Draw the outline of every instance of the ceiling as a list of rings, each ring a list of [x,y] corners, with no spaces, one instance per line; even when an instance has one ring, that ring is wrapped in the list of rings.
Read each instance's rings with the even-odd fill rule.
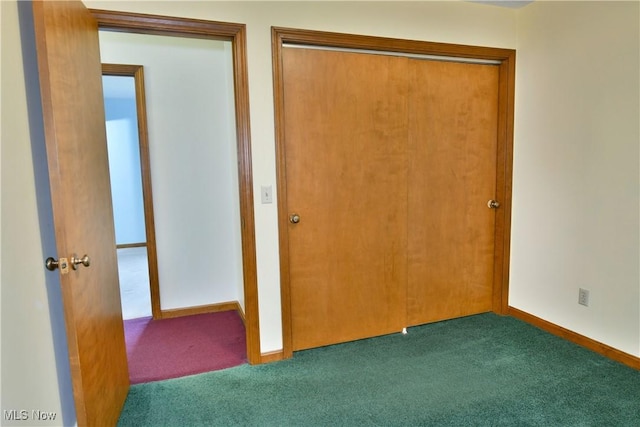
[[[483,0],[468,0],[472,2],[503,7],[512,8],[520,8],[526,6],[534,1],[520,0],[495,0],[491,1]]]

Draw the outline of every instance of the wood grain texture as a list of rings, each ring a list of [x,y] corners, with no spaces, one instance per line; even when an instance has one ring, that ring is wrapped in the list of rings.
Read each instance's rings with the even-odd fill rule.
[[[409,326],[490,311],[493,306],[495,210],[487,208],[487,201],[496,198],[496,165],[498,86],[499,70],[497,66],[438,61],[413,60],[409,62],[411,91],[409,99],[409,178],[408,203],[409,215],[407,311]]]
[[[225,302],[192,307],[162,310],[159,318],[163,319],[181,317],[193,315],[226,311],[237,311],[244,320],[244,314],[238,301],[231,301],[229,302]]]
[[[277,37],[280,42],[302,45],[307,45],[383,51],[434,55],[491,60],[503,60],[513,54],[514,50],[488,47],[452,44],[371,36],[298,29],[279,27],[273,27],[272,31]]]
[[[289,258],[290,260],[288,209],[288,191],[285,142],[285,127],[283,65],[283,44],[306,45],[372,50],[493,60],[501,61],[499,68],[498,122],[495,189],[496,198],[502,205],[495,213],[494,274],[492,310],[498,313],[506,313],[508,296],[511,196],[511,183],[513,144],[513,130],[515,75],[515,51],[510,49],[447,44],[412,40],[406,40],[286,28],[272,27],[272,54],[275,114],[276,154],[276,165],[278,185],[278,196],[280,261],[283,332],[283,357],[287,358],[292,356],[292,303]]]
[[[496,199],[502,201],[502,206],[496,213],[496,222],[494,284],[493,311],[499,314],[505,314],[508,310],[511,223],[513,154],[513,147],[515,96],[515,51],[508,51],[508,55],[503,58],[500,67],[499,92],[498,131],[496,175]]]
[[[281,308],[282,320],[283,358],[291,358],[293,354],[291,294],[289,261],[288,214],[288,204],[286,170],[285,127],[283,66],[282,61],[283,41],[279,32],[272,28],[272,57],[274,96],[274,119],[275,137],[277,193],[279,261],[280,275]]]
[[[241,225],[243,268],[247,353],[248,362],[252,364],[262,363],[260,340],[255,242],[255,224],[253,200],[253,186],[250,127],[248,76],[246,45],[246,29],[244,24],[229,23],[152,15],[102,10],[90,10],[101,29],[127,32],[232,41],[236,130],[238,161],[240,213]]]
[[[168,35],[174,35],[180,37],[202,38],[207,39],[232,40],[236,38],[238,34],[245,31],[245,24],[212,21],[147,14],[140,14],[108,10],[91,9],[91,13],[98,22],[101,29],[108,29],[113,31],[132,32],[145,34]]]
[[[115,236],[108,165],[97,24],[81,2],[46,2],[34,1],[33,8],[43,113],[58,257],[90,255],[91,265],[61,275],[61,281],[73,391],[78,425],[115,425],[128,391],[129,383],[117,271]]]
[[[284,353],[281,351],[276,351],[272,352],[262,353],[262,359],[263,363],[270,363],[279,361],[284,359]]]
[[[142,65],[120,64],[102,64],[102,75],[134,77],[139,151],[145,226],[146,243],[141,244],[147,248],[147,258],[152,315],[155,320],[161,318],[161,307],[159,281],[156,240],[155,233],[155,223],[153,205],[153,197],[149,148],[145,90],[144,85],[144,69]],[[130,245],[119,245],[116,247],[133,247]]]
[[[407,81],[405,73],[406,59],[349,53],[302,49],[285,49],[283,55],[287,192],[288,213],[297,212],[302,218],[300,224],[288,224],[293,349],[298,350],[400,331],[406,323],[404,307],[406,296],[406,199]]]
[[[229,34],[233,33],[232,46],[234,73],[236,120],[236,129],[238,161],[240,210],[241,218],[244,292],[246,339],[247,343],[247,356],[249,363],[254,364],[263,363],[261,353],[260,340],[258,296],[254,206],[251,142],[247,53],[246,26],[237,24],[227,24],[226,30]]]
[[[117,249],[132,248],[147,247],[146,242],[141,242],[139,243],[133,243],[121,244],[117,244],[116,247]]]

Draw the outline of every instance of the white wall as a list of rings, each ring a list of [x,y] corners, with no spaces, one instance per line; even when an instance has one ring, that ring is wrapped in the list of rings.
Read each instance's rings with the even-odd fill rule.
[[[32,410],[57,412],[57,419],[37,425],[61,425],[63,421],[68,425],[73,425],[75,417],[70,381],[68,356],[61,301],[60,286],[57,273],[48,273],[44,268],[44,258],[55,255],[55,250],[42,127],[42,117],[34,58],[33,31],[21,38],[18,20],[18,9],[16,1],[1,1],[0,5],[1,15],[0,35],[1,41],[1,185],[1,295],[1,395],[0,410],[25,410],[30,418]],[[0,417],[2,425],[32,425],[33,421],[6,421],[2,411]],[[39,115],[39,119],[29,123],[27,106]],[[25,71],[29,80],[29,87],[25,81]],[[23,59],[22,42],[26,52]]]
[[[514,169],[510,305],[576,332],[636,356],[640,355],[639,194],[640,89],[639,84],[639,2],[536,2],[518,12],[517,76]],[[577,304],[579,287],[590,290],[590,306],[586,307]]]
[[[226,2],[158,2],[136,1],[124,2],[84,1],[90,8],[116,10],[242,23],[247,24],[247,33],[253,173],[254,181],[258,291],[260,319],[261,351],[266,352],[282,349],[278,234],[276,193],[273,204],[263,205],[259,201],[260,185],[275,185],[275,154],[271,49],[271,26],[288,27],[433,41],[510,48],[516,48],[515,10],[462,2]]]
[[[228,83],[232,72],[230,42],[157,36],[100,31],[101,58],[104,63],[136,64],[144,66],[145,89],[161,303],[162,309],[169,309],[243,300],[241,250],[233,85]]]
[[[117,79],[123,90],[127,90],[130,96],[114,98],[106,97],[106,91],[104,100],[109,164],[109,168],[116,239],[116,244],[133,244],[146,242],[146,237],[140,157],[138,133],[137,113],[135,95],[134,78],[122,76],[103,76],[103,83]]]

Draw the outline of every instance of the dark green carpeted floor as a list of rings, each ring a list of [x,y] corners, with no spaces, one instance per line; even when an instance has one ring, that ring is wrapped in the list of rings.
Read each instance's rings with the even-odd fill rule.
[[[238,367],[184,378],[132,386],[118,425],[124,426],[364,426],[369,425],[500,426],[640,426],[640,372],[615,362],[549,334],[514,318],[485,314],[408,329],[409,335],[398,334],[295,353],[294,359],[266,365]]]

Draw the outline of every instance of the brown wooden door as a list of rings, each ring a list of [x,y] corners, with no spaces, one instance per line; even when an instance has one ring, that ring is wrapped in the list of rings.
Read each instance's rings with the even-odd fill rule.
[[[408,125],[407,97],[406,59],[308,49],[286,48],[283,52],[283,69],[285,120],[286,188],[289,214],[298,213],[301,222],[288,225],[292,339],[292,347],[296,350],[400,331],[405,326],[407,218],[406,180],[407,156],[406,146]]]
[[[69,274],[60,274],[73,389],[78,425],[116,425],[129,385],[117,272],[115,240],[109,178],[97,24],[80,1],[66,2],[34,1],[33,7],[45,133],[58,258],[88,255],[92,263],[87,267],[80,265],[77,270],[69,269]]]
[[[284,123],[287,207],[290,214],[299,214],[300,223],[288,225],[292,347],[296,350],[400,331],[403,327],[488,311],[493,309],[495,210],[487,208],[487,201],[496,197],[496,174],[499,67],[492,65],[460,63],[286,47],[283,51]]]
[[[498,115],[498,66],[450,62],[412,60],[409,64],[411,87],[409,114],[409,173],[408,212],[409,217],[407,314],[409,326],[484,312],[492,311],[494,254],[495,210],[488,208],[487,201],[496,197],[496,170]]]

